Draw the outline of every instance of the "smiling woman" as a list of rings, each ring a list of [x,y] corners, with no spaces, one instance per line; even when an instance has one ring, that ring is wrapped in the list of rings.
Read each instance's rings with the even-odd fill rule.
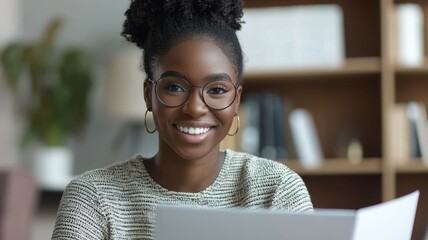
[[[160,0],[133,0],[127,12],[122,35],[144,50],[143,62],[147,78],[144,83],[144,96],[148,111],[152,113],[159,136],[159,152],[149,160],[138,156],[105,168],[87,172],[71,182],[63,195],[52,239],[153,239],[153,232],[156,206],[160,204],[200,205],[219,208],[234,207],[269,208],[300,212],[312,211],[312,204],[305,185],[299,176],[282,164],[255,156],[230,150],[220,151],[219,144],[229,132],[236,133],[231,127],[235,117],[239,119],[238,112],[242,90],[242,51],[235,32],[241,28],[242,1]]]

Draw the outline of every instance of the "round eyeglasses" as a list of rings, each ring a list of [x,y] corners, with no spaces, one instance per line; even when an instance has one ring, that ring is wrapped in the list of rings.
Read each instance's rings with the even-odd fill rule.
[[[174,76],[170,76],[166,77],[162,77],[156,81],[149,80],[155,85],[155,94],[160,102],[164,105],[172,108],[181,106],[188,100],[192,88],[194,87],[203,89],[200,95],[205,104],[212,109],[217,110],[222,110],[228,108],[235,100],[237,91],[237,87],[232,82],[225,80],[216,80],[208,82],[203,86],[193,86],[185,79]]]

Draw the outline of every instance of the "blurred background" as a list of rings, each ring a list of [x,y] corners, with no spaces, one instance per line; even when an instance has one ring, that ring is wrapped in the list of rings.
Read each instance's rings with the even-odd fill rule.
[[[88,170],[102,167],[130,157],[138,152],[151,157],[157,150],[156,134],[148,135],[138,126],[133,128],[134,122],[142,122],[145,109],[142,89],[144,76],[138,69],[141,52],[126,42],[120,35],[125,11],[129,5],[129,1],[102,1],[2,0],[0,4],[0,48],[4,49],[14,43],[7,60],[12,69],[23,68],[14,88],[6,78],[5,69],[1,67],[0,90],[0,150],[1,154],[0,169],[24,169],[37,177],[38,204],[36,208],[36,216],[32,225],[31,239],[49,239],[52,232],[58,201],[65,186],[73,176]],[[46,41],[42,43],[48,28],[56,35],[48,47]],[[12,175],[24,175],[15,172],[3,180],[1,185],[14,184]],[[73,85],[88,86],[84,87],[67,86],[67,70],[70,79],[79,80]],[[0,187],[0,198],[6,198],[5,194],[10,192],[7,187]],[[30,48],[30,44],[33,52],[19,55],[23,48]],[[18,198],[32,195],[25,191],[17,194]],[[36,127],[41,123],[54,125],[53,131],[49,126]],[[123,103],[124,97],[133,97],[132,102]],[[136,136],[145,140],[143,145],[135,141]],[[62,81],[61,87],[53,86],[55,81]],[[77,105],[84,109],[63,109]],[[22,232],[22,223],[13,227]],[[77,114],[86,115],[84,119],[75,118]],[[15,235],[14,238],[0,237],[0,239],[22,239]],[[70,93],[78,99],[66,99]],[[44,152],[44,145],[54,151]],[[21,55],[32,60],[19,60]],[[61,101],[65,102],[56,106],[50,106]],[[109,91],[105,82],[111,82]],[[107,102],[114,108],[106,108]],[[115,79],[106,80],[110,75]],[[28,73],[27,68],[32,69],[32,73]],[[40,100],[42,107],[36,106]],[[7,210],[0,212],[6,216]],[[129,84],[123,84],[133,78]],[[55,97],[54,91],[59,92]],[[65,111],[57,111],[61,108]]]
[[[306,183],[316,208],[339,208],[356,209],[386,201],[419,189],[421,196],[412,239],[425,239],[428,214],[428,122],[425,109],[428,105],[427,20],[428,2],[423,0],[268,0],[264,1],[246,0],[243,30],[237,33],[245,53],[244,94],[240,114],[241,123],[238,135],[224,139],[221,147],[244,151],[282,162],[300,174]],[[73,177],[91,169],[104,167],[138,154],[149,157],[157,152],[157,134],[148,134],[144,127],[143,73],[140,68],[141,51],[124,40],[120,34],[129,1],[97,0],[1,0],[0,6],[0,240],[50,239],[59,202],[64,188]],[[148,119],[149,128],[153,130],[153,123]]]

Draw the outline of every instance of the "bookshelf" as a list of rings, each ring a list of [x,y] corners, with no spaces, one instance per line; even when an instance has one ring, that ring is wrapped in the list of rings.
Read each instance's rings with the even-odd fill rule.
[[[307,185],[316,208],[360,208],[398,197],[418,189],[421,193],[412,239],[422,239],[428,225],[428,206],[424,206],[428,199],[428,166],[423,165],[420,160],[412,159],[401,165],[396,164],[392,155],[391,131],[389,112],[394,104],[415,100],[423,102],[428,107],[428,61],[419,67],[406,67],[396,64],[394,53],[394,44],[396,40],[393,34],[393,27],[394,8],[396,4],[407,3],[421,4],[424,8],[426,24],[428,17],[428,0],[267,0],[263,1],[253,0],[245,0],[245,8],[258,8],[278,6],[292,6],[314,4],[337,4],[342,8],[344,19],[344,29],[346,61],[338,67],[282,70],[270,70],[244,73],[244,93],[267,91],[275,92],[291,100],[294,108],[306,108],[312,113],[325,157],[324,162],[318,169],[304,169],[297,160],[282,160],[282,162],[301,175]],[[338,138],[346,128],[350,128],[358,137],[364,149],[364,158],[360,164],[352,164],[336,151]],[[425,45],[426,50],[428,41],[426,36]]]

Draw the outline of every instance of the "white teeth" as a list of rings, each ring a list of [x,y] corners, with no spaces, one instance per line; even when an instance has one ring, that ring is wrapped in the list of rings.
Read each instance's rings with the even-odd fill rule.
[[[193,135],[195,135],[205,133],[210,130],[208,129],[210,128],[198,128],[186,127],[178,126],[177,124],[177,128],[182,132],[187,133]]]

